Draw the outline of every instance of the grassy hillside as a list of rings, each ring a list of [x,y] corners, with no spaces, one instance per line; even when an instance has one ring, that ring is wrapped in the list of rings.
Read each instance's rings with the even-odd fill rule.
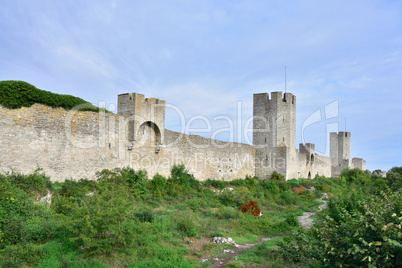
[[[151,181],[145,171],[137,171],[127,168],[98,172],[96,181],[84,179],[77,181],[67,180],[63,183],[52,183],[48,177],[39,171],[29,175],[23,175],[16,173],[0,175],[0,267],[209,267],[213,258],[223,255],[224,250],[235,248],[233,244],[215,244],[210,239],[216,236],[233,238],[237,243],[257,242],[260,237],[287,234],[276,240],[271,240],[238,257],[227,267],[333,267],[341,265],[348,267],[372,266],[377,267],[397,267],[401,262],[401,224],[402,216],[401,195],[397,191],[402,183],[402,168],[395,168],[388,178],[378,178],[358,170],[347,170],[338,178],[322,178],[281,181],[281,177],[270,181],[250,177],[229,182],[216,180],[198,181],[181,165],[173,167],[168,178],[156,174]],[[316,198],[323,197],[323,192],[331,195],[328,208],[318,214],[316,226],[307,231],[301,230],[297,218],[305,212],[316,211],[319,203]],[[257,218],[251,209],[246,211],[250,204],[256,205],[263,215]],[[37,201],[50,192],[51,203]],[[201,262],[202,257],[207,257],[208,261]]]
[[[47,91],[41,90],[30,84],[26,82],[9,80],[10,81],[0,81],[0,105],[8,108],[15,109],[23,107],[29,107],[36,103],[43,104],[52,107],[59,107],[64,108],[70,110],[78,106],[80,111],[94,111],[98,112],[99,108],[91,104],[80,98],[69,95],[63,95],[57,94]]]

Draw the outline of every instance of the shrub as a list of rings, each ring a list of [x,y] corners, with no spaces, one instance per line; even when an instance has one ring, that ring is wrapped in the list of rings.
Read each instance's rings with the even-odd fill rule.
[[[238,217],[237,211],[234,208],[230,207],[222,207],[219,212],[217,216],[218,218],[223,219],[233,219]]]
[[[213,186],[213,187],[221,190],[227,186],[228,184],[229,183],[222,180],[215,180],[207,179],[204,183],[205,186]]]
[[[280,189],[277,181],[270,180],[270,181],[265,180],[261,182],[262,189],[263,188],[268,190],[273,194],[278,194],[280,193]]]
[[[91,180],[85,179],[81,179],[77,181],[69,179],[68,179],[64,181],[59,190],[59,194],[62,196],[67,197],[75,197],[80,198],[84,197],[87,193],[91,192],[96,191],[96,182]]]
[[[312,192],[308,191],[307,193],[305,192],[304,192],[305,194],[303,196],[306,201],[310,202],[314,200],[315,200],[315,196]]]
[[[352,197],[352,202],[349,202],[351,198],[341,199],[337,202],[331,201],[327,214],[320,218],[320,223],[317,227],[313,228],[313,234],[317,239],[318,248],[321,248],[323,256],[327,260],[327,264],[331,266],[348,265],[356,267],[370,266],[377,267],[399,267],[402,263],[401,257],[402,252],[400,224],[402,224],[402,217],[400,209],[401,199],[401,195],[397,193],[389,193],[382,196],[372,196],[364,197],[364,195]]]
[[[166,191],[166,189],[167,179],[161,175],[157,173],[153,178],[152,180],[148,181],[147,186],[150,190],[154,196],[158,197],[162,197],[165,195]]]
[[[314,186],[314,182],[311,180],[305,180],[301,182],[301,185],[306,188],[308,189]]]
[[[285,182],[289,184],[291,188],[299,187],[300,186],[300,182],[299,181],[295,179],[292,179]]]
[[[285,177],[283,177],[285,176],[275,171],[271,174],[271,180],[278,181],[286,181]]]
[[[21,244],[9,246],[2,252],[0,260],[0,267],[37,267],[40,261],[46,254],[46,253],[41,246],[37,246],[33,244],[29,243],[24,243],[26,244]]]
[[[250,190],[246,187],[245,186],[241,186],[232,191],[233,192],[235,204],[232,204],[238,206],[239,206],[252,198],[252,194]],[[227,192],[231,190],[226,190],[223,192]]]
[[[142,208],[135,212],[134,214],[137,219],[141,222],[153,222],[154,218],[154,213],[152,209],[148,207],[142,207]]]
[[[188,172],[183,164],[179,165],[174,165],[171,170],[171,174],[168,180],[167,185],[167,193],[174,197],[180,197],[189,195],[193,190],[201,191],[201,186],[200,182],[195,179],[193,175]]]
[[[56,213],[66,215],[70,215],[72,212],[73,207],[77,206],[77,203],[80,201],[75,197],[71,196],[67,196],[60,195],[56,196],[52,196],[52,202],[51,207]]]
[[[278,185],[281,191],[283,191],[290,190],[291,188],[290,184],[289,184],[285,181],[280,181],[279,180]]]
[[[176,227],[176,230],[180,232],[183,236],[189,237],[193,237],[197,235],[197,233],[196,226],[191,217],[188,213],[184,212],[178,214],[173,217],[173,221]]]
[[[130,187],[134,187],[147,182],[148,180],[148,174],[146,170],[138,170],[137,172],[133,169],[129,167],[125,167],[121,169],[115,169],[116,173],[117,171],[121,177],[126,179],[127,183]]]
[[[225,205],[230,206],[236,204],[236,197],[234,192],[229,190],[223,190],[219,195],[218,197],[222,204]]]
[[[323,191],[321,192],[328,193],[330,192],[330,186],[328,185],[324,185],[324,187],[323,185],[321,190]]]
[[[364,185],[369,185],[371,181],[371,176],[366,172],[356,168],[354,169],[344,169],[341,174],[341,177],[345,178],[347,183],[350,184],[354,183]]]
[[[297,198],[295,194],[291,191],[287,190],[280,193],[280,197],[284,204],[288,205],[293,204],[297,204]]]
[[[386,178],[387,184],[390,188],[391,190],[396,191],[401,189],[402,187],[402,167],[394,167],[388,172],[387,173]]]
[[[300,225],[298,218],[293,214],[289,214],[291,215],[286,216],[285,220],[286,224],[288,224],[290,226],[299,226],[299,223]]]
[[[71,216],[63,216],[63,226],[75,235],[69,240],[80,242],[87,255],[108,254],[114,251],[125,251],[133,242],[134,230],[133,226],[138,222],[134,214],[135,204],[128,187],[116,182],[112,181],[110,182],[104,182],[98,186],[98,192],[91,196],[87,196],[82,199],[82,203],[73,207]]]

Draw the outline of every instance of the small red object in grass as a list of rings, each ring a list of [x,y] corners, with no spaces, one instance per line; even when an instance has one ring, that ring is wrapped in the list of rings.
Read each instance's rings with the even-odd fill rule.
[[[243,213],[245,213],[249,212],[254,216],[258,217],[261,216],[261,212],[257,205],[255,201],[251,200],[249,201],[251,202],[246,202],[245,204],[240,207]]]

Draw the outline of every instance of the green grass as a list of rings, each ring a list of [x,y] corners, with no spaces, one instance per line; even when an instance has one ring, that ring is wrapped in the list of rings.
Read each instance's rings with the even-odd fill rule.
[[[166,187],[162,188],[155,187],[143,173],[126,168],[97,173],[98,181],[83,180],[51,183],[49,178],[39,171],[31,175],[11,174],[0,175],[0,266],[63,267],[196,267],[208,265],[199,261],[201,257],[221,256],[224,249],[234,246],[213,244],[211,240],[214,236],[230,237],[238,243],[257,243],[261,237],[267,237],[289,233],[299,228],[297,217],[302,215],[304,211],[316,211],[320,203],[306,194],[295,194],[287,190],[286,182],[268,182],[255,179],[237,180],[231,183],[211,180],[201,184],[182,168],[176,170],[173,178],[158,178],[162,182],[166,179]],[[245,267],[256,264],[262,267],[294,266],[278,251],[278,243],[284,242],[284,237],[265,242],[240,256],[229,265],[233,267]],[[323,184],[331,186],[331,192],[340,194],[349,192],[351,187],[337,182],[337,179],[312,179],[307,184],[314,186]],[[262,213],[262,217],[256,217],[240,211],[240,205],[251,200],[256,202]],[[38,194],[44,194],[51,190],[54,202],[50,206],[33,203]],[[227,195],[211,193],[209,189],[210,185],[229,185],[235,190]],[[89,196],[85,194],[96,191],[96,196]],[[296,181],[290,183],[296,185]]]

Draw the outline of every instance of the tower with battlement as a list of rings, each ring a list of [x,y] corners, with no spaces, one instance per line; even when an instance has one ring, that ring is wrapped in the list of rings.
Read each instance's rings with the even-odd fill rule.
[[[131,147],[143,147],[150,149],[150,151],[157,153],[159,152],[164,140],[165,116],[165,111],[166,101],[153,98],[144,98],[144,94],[132,93],[118,95],[118,115],[123,116],[129,116],[129,124],[128,139],[131,143]]]
[[[253,144],[256,150],[255,162],[256,168],[256,176],[262,178],[266,178],[270,176],[274,170],[288,178],[293,165],[292,159],[294,162],[296,152],[295,147],[296,113],[296,98],[292,93],[272,92],[270,97],[268,93],[254,94],[253,103]]]
[[[342,170],[348,168],[352,168],[351,161],[351,132],[341,132],[337,133],[332,131],[330,134],[330,154],[332,170],[332,176],[336,177],[340,175]]]

